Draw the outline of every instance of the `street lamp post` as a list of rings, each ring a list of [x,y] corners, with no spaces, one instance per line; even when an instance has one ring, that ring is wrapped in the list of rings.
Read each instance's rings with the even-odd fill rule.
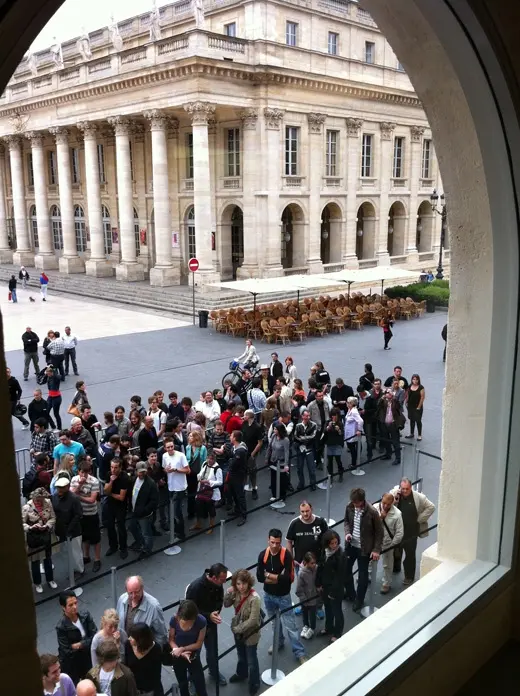
[[[441,280],[443,279],[443,269],[442,262],[443,256],[443,249],[445,242],[445,236],[447,228],[447,207],[445,201],[445,197],[443,193],[439,195],[434,188],[430,197],[432,210],[441,216],[441,231],[438,266],[437,269],[436,279]]]

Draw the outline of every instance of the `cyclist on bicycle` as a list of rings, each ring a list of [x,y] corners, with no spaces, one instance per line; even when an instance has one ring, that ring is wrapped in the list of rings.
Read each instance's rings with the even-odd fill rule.
[[[259,357],[255,347],[250,339],[246,339],[246,343],[245,350],[240,356],[236,358],[236,362],[240,363],[242,360],[244,364],[244,368],[249,369],[256,367],[259,362]]]

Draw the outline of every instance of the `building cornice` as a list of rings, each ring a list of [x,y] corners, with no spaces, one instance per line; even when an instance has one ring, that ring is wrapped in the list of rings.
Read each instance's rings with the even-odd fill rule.
[[[268,85],[280,85],[333,94],[371,101],[390,103],[422,109],[422,104],[416,96],[336,79],[310,75],[296,71],[282,70],[272,67],[223,64],[212,60],[194,57],[185,59],[173,67],[152,69],[123,77],[115,82],[112,77],[103,82],[39,99],[22,100],[0,109],[0,118],[6,118],[53,106],[99,97],[112,93],[135,89],[143,86],[150,85],[202,75],[221,80],[230,80]],[[171,106],[182,108],[182,103],[187,99],[179,97],[179,103]]]

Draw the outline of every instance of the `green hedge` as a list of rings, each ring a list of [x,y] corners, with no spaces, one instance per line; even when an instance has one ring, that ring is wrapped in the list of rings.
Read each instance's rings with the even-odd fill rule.
[[[405,286],[395,286],[385,289],[385,293],[390,299],[411,297],[414,301],[419,302],[423,300],[432,300],[436,306],[448,306],[449,302],[449,282],[445,280],[436,280],[431,283],[417,283]]]

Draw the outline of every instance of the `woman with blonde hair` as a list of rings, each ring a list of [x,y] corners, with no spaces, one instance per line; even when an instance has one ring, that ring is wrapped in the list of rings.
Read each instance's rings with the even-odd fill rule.
[[[230,677],[230,683],[239,682],[249,680],[249,695],[254,696],[260,688],[260,676],[257,649],[260,638],[261,612],[261,598],[254,589],[254,578],[248,570],[240,569],[233,574],[230,587],[224,597],[224,607],[234,606],[235,614],[231,622],[231,629],[234,635],[238,658],[235,674]]]
[[[22,516],[23,528],[26,535],[27,550],[30,555],[31,573],[36,593],[42,593],[40,561],[43,561],[45,575],[47,582],[52,589],[56,589],[57,585],[54,580],[51,556],[52,552],[53,531],[55,526],[56,518],[49,494],[42,486],[32,492],[29,501],[22,507]]]
[[[203,442],[202,434],[198,431],[194,430],[188,434],[188,444],[186,448],[186,457],[190,469],[190,473],[186,475],[187,483],[187,509],[188,519],[194,519],[196,514],[196,496],[198,485],[198,474],[200,473],[202,465],[207,459],[207,449]]]
[[[103,642],[107,640],[114,640],[119,648],[122,661],[125,654],[125,645],[128,639],[125,631],[118,628],[119,622],[119,615],[115,609],[111,608],[104,611],[100,623],[101,627],[92,640],[91,647],[92,666],[101,664],[96,652],[97,647]]]
[[[60,476],[65,476],[72,480],[72,477],[78,473],[78,469],[75,463],[75,454],[67,453],[60,457],[60,463],[58,469],[52,479],[50,485],[50,491],[53,496],[56,492],[55,483]]]

